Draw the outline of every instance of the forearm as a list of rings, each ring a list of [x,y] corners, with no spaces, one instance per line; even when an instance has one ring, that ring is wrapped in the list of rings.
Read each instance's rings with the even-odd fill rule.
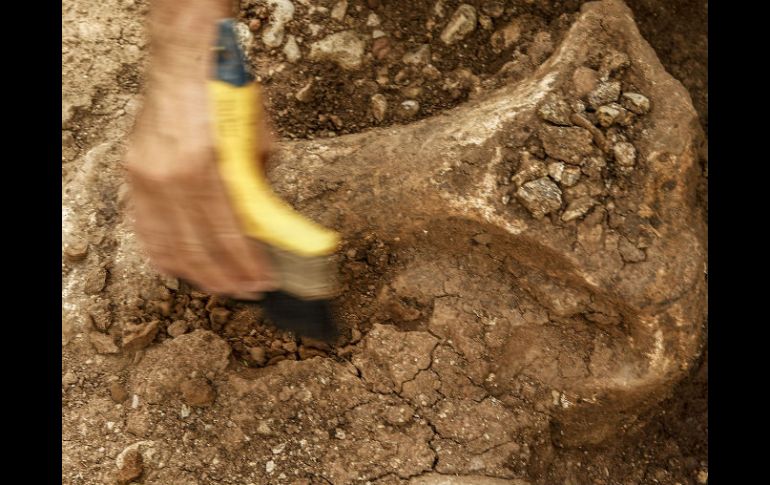
[[[217,30],[217,20],[233,16],[235,4],[233,0],[192,0],[188,1],[172,0],[152,0],[150,11],[151,75],[171,75],[176,78],[185,77],[205,78],[209,76],[211,67],[210,60],[212,55],[211,48],[216,40]]]

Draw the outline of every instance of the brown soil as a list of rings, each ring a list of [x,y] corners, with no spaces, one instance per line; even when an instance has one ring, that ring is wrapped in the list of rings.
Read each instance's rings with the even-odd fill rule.
[[[330,33],[354,29],[367,41],[361,68],[345,71],[333,62],[309,62],[304,58],[296,63],[287,62],[281,48],[269,49],[260,39],[261,30],[255,30],[255,41],[251,54],[256,74],[265,88],[273,122],[282,138],[308,138],[353,133],[373,127],[414,121],[428,117],[466,101],[468,97],[523,76],[544,61],[572,21],[580,5],[579,1],[545,2],[472,0],[465,3],[475,6],[480,14],[491,11],[488,28],[479,27],[474,35],[447,47],[440,39],[441,26],[462,2],[454,0],[441,1],[443,17],[436,14],[434,1],[393,2],[380,0],[372,2],[350,2],[344,22],[329,21],[327,14],[302,15],[309,9],[303,4],[297,5],[295,19],[286,24],[286,34],[295,36],[306,56],[308,43]],[[507,47],[491,41],[493,34],[515,20],[518,40]],[[370,109],[370,97],[378,93],[384,94],[390,108],[382,121],[375,120]],[[403,56],[426,45],[430,47],[429,60],[424,64],[408,64],[402,61]],[[419,102],[419,112],[412,116],[401,114],[394,108],[407,99]],[[256,18],[267,19],[265,10],[258,8],[243,10],[243,21],[248,24]],[[304,101],[297,100],[294,95],[312,81],[312,94]],[[517,60],[515,68],[501,76],[497,75],[503,66],[513,59]],[[308,35],[310,24],[321,25],[323,34]],[[337,2],[327,0],[312,4],[332,9]],[[377,27],[367,26],[370,15],[376,15],[379,20]],[[387,34],[378,40],[370,38],[376,29]],[[432,74],[426,71],[425,65],[433,66]]]
[[[484,378],[489,358],[477,341],[494,348],[496,329],[473,327],[510,304],[500,299],[512,297],[525,319],[544,322],[540,338],[554,350],[554,377],[568,390],[589,359],[578,352],[622,330],[592,325],[582,316],[549,319],[545,296],[532,288],[559,288],[543,273],[517,265],[479,227],[438,221],[425,227],[442,241],[369,233],[349,235],[341,252],[341,275],[346,290],[336,306],[344,334],[334,346],[300,339],[274,328],[256,306],[199,293],[176,280],[158,277],[140,257],[123,212],[121,146],[138,106],[145,47],[143,28],[146,1],[104,2],[97,8],[72,0],[64,3],[63,232],[65,236],[63,346],[63,483],[266,483],[309,484],[341,483],[412,484],[422,475],[475,469],[486,484],[707,484],[707,353],[668,397],[600,446],[562,447],[547,423],[548,406],[559,406],[559,400],[523,374],[511,374],[517,402],[503,402]],[[481,13],[490,11],[488,30],[480,26],[464,40],[448,47],[439,39],[443,26],[462,1],[445,0],[443,17],[436,14],[435,1],[350,0],[344,21],[329,18],[337,0],[299,1],[284,33],[297,39],[302,58],[288,63],[281,48],[266,49],[260,37],[269,22],[264,2],[243,1],[242,19],[246,25],[260,18],[250,53],[254,69],[264,85],[269,113],[280,138],[330,137],[428,118],[529,74],[552,53],[584,2],[467,0]],[[707,132],[707,3],[630,0],[640,28],[668,70],[688,88]],[[309,62],[309,44],[342,29],[358,31],[366,40],[361,67],[343,71],[335,62]],[[401,57],[427,43],[434,69],[404,64]],[[497,50],[492,35],[515,19],[520,40]],[[434,314],[468,320],[468,331],[445,335]],[[415,268],[436,278],[419,282],[420,292],[399,286],[399,278]],[[383,94],[389,106],[381,122],[373,116],[371,96]],[[406,99],[419,102],[419,112],[409,116],[398,108]],[[531,415],[513,411],[520,401],[543,411]],[[374,29],[386,34],[377,45],[381,55],[372,54]],[[301,102],[295,95],[312,80],[311,94]],[[536,154],[544,151],[538,137],[526,141]],[[522,160],[512,155],[508,169],[519,170]],[[366,26],[372,12],[379,17],[379,26]],[[401,355],[414,356],[414,361],[388,362]],[[623,176],[604,172],[624,188]],[[329,9],[310,13],[310,5]],[[472,454],[484,464],[468,463]],[[627,129],[630,138],[642,125]]]
[[[651,43],[666,69],[686,87],[692,96],[694,106],[699,113],[704,130],[708,133],[708,1],[691,0],[672,2],[660,2],[653,0],[628,0],[628,4],[634,10],[639,28],[646,39]]]

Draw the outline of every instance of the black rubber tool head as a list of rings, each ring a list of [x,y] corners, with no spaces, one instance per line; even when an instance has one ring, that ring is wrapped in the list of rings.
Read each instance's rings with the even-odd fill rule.
[[[332,344],[340,334],[334,321],[329,300],[304,300],[281,291],[265,293],[262,302],[265,313],[272,323],[279,328],[293,332],[299,337],[308,337]]]

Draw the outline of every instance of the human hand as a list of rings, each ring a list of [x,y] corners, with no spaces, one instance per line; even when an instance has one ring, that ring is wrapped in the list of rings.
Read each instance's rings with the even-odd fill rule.
[[[213,69],[212,47],[216,36],[216,20],[230,15],[230,3],[219,0],[205,0],[179,5],[167,0],[155,0],[151,14],[152,57],[147,79],[145,101],[129,143],[126,161],[131,188],[136,232],[152,262],[163,272],[184,279],[204,291],[245,299],[257,299],[261,292],[275,289],[275,278],[263,245],[243,233],[218,173],[206,83]],[[259,160],[264,164],[269,154],[270,140],[267,125],[260,126]]]

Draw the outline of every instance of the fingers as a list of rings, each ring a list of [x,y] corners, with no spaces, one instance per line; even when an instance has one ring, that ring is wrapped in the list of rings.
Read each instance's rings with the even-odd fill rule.
[[[209,292],[222,293],[237,291],[237,286],[224,267],[220,250],[217,245],[212,230],[201,216],[200,202],[196,200],[197,192],[189,181],[179,182],[163,188],[167,203],[168,217],[175,219],[177,233],[173,235],[176,239],[175,243],[178,249],[177,260],[187,277]]]
[[[270,263],[266,254],[257,247],[244,235],[234,214],[213,162],[202,185],[195,184],[198,189],[188,202],[190,217],[194,217],[195,226],[204,230],[208,249],[215,258],[229,285],[237,291],[256,292],[270,290],[273,286]]]
[[[269,258],[261,245],[244,234],[219,176],[215,152],[213,148],[205,84],[198,82],[180,82],[179,78],[158,71],[153,77],[153,90],[146,99],[144,109],[138,120],[126,159],[133,187],[132,196],[136,218],[136,230],[154,265],[171,275],[185,279],[206,292],[252,300],[259,298],[261,292],[275,290],[276,285]],[[267,124],[263,121],[260,131],[259,160],[266,160],[273,141]]]
[[[170,274],[189,280],[209,293],[237,295],[245,299],[254,299],[258,292],[272,290],[275,286],[268,257],[261,247],[242,233],[219,180],[212,152],[202,153],[187,156],[209,157],[209,163],[188,160],[189,166],[196,166],[202,169],[161,177],[145,169],[147,163],[133,163],[128,165],[133,188],[132,195],[136,216],[136,229],[154,264]],[[130,158],[144,155],[141,151],[134,151]]]

